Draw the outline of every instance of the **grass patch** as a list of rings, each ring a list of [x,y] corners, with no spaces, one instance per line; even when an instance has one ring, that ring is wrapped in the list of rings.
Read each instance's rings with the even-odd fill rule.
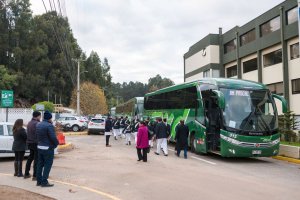
[[[300,147],[300,143],[298,142],[291,142],[281,141],[280,143],[284,145],[288,145]]]

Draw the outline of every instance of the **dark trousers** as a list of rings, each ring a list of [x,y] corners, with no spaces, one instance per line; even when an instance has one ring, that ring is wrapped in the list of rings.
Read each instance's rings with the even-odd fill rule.
[[[53,163],[54,155],[54,149],[44,150],[38,149],[38,156],[37,173],[37,183],[44,185],[45,185],[48,183],[48,179],[51,168]]]
[[[139,161],[140,160],[144,160],[142,161],[147,162],[147,148],[142,148],[144,149],[138,148],[137,149],[137,153]]]
[[[34,162],[33,165],[33,177],[36,177],[37,163],[38,157],[37,144],[28,144],[28,149],[30,150],[30,154],[27,160],[26,165],[25,171],[25,175],[29,175],[29,173],[31,166],[32,162]]]
[[[184,150],[184,157],[187,158],[187,147],[186,147],[182,150]],[[181,150],[181,149],[177,147],[177,155],[180,156]]]
[[[17,151],[13,152],[15,153],[15,161],[18,162],[16,161],[22,162],[24,158],[25,151]]]
[[[110,135],[106,135],[106,145],[110,145],[109,144]]]

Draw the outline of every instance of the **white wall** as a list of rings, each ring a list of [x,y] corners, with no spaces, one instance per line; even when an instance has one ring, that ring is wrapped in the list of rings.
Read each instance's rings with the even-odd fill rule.
[[[192,56],[186,59],[185,60],[185,73],[189,73],[211,63],[219,63],[219,46],[217,45],[210,45],[205,48],[206,55],[202,54],[204,53],[203,50],[202,50],[198,52]]]
[[[200,73],[195,75],[194,75],[190,77],[186,78],[185,82],[188,82],[198,80],[202,78],[203,78],[203,72]]]
[[[292,86],[291,82],[293,79],[297,79],[300,78],[300,58],[295,59],[291,60],[290,57],[291,53],[290,52],[290,45],[297,43],[299,42],[298,37],[293,39],[292,38],[289,42],[288,40],[288,55],[289,75],[290,93],[290,106],[291,110],[295,112],[298,115],[300,115],[300,94],[292,94]]]

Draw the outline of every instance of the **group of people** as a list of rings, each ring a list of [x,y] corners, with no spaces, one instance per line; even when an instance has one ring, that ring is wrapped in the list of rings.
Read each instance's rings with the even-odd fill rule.
[[[119,138],[126,138],[126,145],[131,145],[131,138],[134,137],[135,144],[137,149],[138,161],[142,161],[147,162],[147,154],[153,146],[154,142],[156,142],[156,149],[155,154],[159,156],[162,150],[164,156],[168,156],[168,142],[171,137],[171,126],[167,123],[167,119],[163,119],[158,117],[155,122],[151,122],[149,117],[146,121],[141,121],[138,119],[129,120],[127,116],[124,119],[123,115],[122,117],[113,119],[110,117],[106,120],[105,127],[106,147],[111,147],[109,141],[111,136],[113,135],[116,141]],[[176,154],[179,158],[181,150],[184,150],[184,158],[187,158],[188,141],[189,131],[188,126],[184,124],[184,120],[181,120],[179,124],[175,128],[176,133],[175,137],[176,145]]]
[[[16,120],[13,127],[13,136],[14,140],[12,149],[15,153],[14,170],[14,176],[19,177],[23,177],[27,179],[32,177],[32,181],[37,181],[37,186],[46,187],[52,187],[53,185],[48,182],[49,173],[52,167],[54,156],[54,150],[58,145],[59,143],[56,136],[55,131],[52,120],[52,114],[46,110],[44,113],[43,119],[41,122],[41,113],[37,111],[34,111],[32,120],[27,124],[27,131],[24,127],[23,120],[21,119]],[[22,169],[24,156],[27,149],[30,150],[30,153],[26,163],[25,171],[24,175]],[[31,167],[33,161],[33,172],[32,176],[29,172]]]

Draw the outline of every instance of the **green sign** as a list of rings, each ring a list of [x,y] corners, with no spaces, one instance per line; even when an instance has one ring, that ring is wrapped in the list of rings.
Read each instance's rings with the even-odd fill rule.
[[[4,108],[10,108],[14,107],[14,95],[12,90],[2,90],[1,93],[1,107]]]

